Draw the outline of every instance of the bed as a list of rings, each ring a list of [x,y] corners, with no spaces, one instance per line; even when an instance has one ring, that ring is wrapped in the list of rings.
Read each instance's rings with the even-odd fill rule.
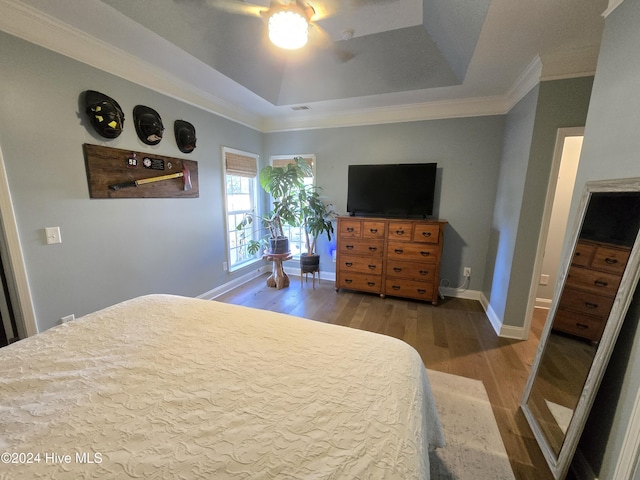
[[[89,478],[228,479],[429,479],[429,450],[445,444],[425,368],[418,353],[407,344],[387,336],[236,305],[169,295],[147,295],[120,303],[0,349],[0,454],[0,478]]]

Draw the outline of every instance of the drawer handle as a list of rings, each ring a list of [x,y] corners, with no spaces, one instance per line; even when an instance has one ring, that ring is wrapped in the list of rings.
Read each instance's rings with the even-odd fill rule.
[[[398,273],[402,271],[402,268],[400,267],[394,267],[393,270]]]
[[[614,258],[609,258],[609,257],[605,259],[605,263],[609,264],[610,265],[616,264],[618,261],[618,260]]]
[[[586,324],[580,323],[576,323],[576,327],[584,330],[589,328],[590,327]]]
[[[422,235],[425,237],[429,237],[431,236],[431,232],[422,232]]]
[[[426,251],[422,251],[420,252],[422,256],[429,256],[430,254],[430,252]]]
[[[418,272],[422,275],[428,275],[429,271],[425,270],[421,270]]]
[[[403,252],[403,250],[401,249],[396,249],[395,248],[394,253],[398,254],[402,254]]]
[[[374,270],[378,267],[375,265],[368,265],[368,267],[370,270]]]
[[[395,290],[400,290],[401,287],[397,285],[392,285],[392,289]]]
[[[354,246],[352,245],[346,245],[346,247],[345,248],[349,250],[353,250],[354,248]]]
[[[375,286],[375,282],[367,282],[367,285],[371,287]]]
[[[372,229],[374,228],[370,229],[370,233],[375,234],[378,232],[378,229]]]
[[[417,289],[417,292],[420,294],[425,294],[426,292],[426,290],[424,289]]]
[[[345,266],[350,267],[354,266],[353,265],[353,263],[351,262],[345,262]]]
[[[345,283],[348,284],[350,284],[354,281],[351,279],[345,279]]]
[[[585,302],[585,307],[590,309],[594,309],[598,308],[598,304],[593,303],[589,302]]]
[[[581,254],[580,252],[575,252],[575,255],[573,255],[577,257],[582,255]]]
[[[354,228],[352,227],[348,227],[347,226],[346,231],[350,233],[354,232]]]
[[[404,230],[396,230],[396,235],[404,235],[405,231],[404,233]]]
[[[372,253],[373,252],[377,251],[377,247],[370,246],[369,249]]]
[[[593,281],[595,285],[600,287],[604,287],[608,286],[608,283],[604,281],[600,280]]]

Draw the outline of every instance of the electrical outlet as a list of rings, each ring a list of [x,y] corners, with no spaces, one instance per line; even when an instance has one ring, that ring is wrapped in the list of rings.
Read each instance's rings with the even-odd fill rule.
[[[76,315],[72,314],[61,318],[61,323],[67,323],[67,322],[75,320],[75,316]]]
[[[549,281],[549,275],[543,274],[541,274],[539,284],[542,285],[548,285]]]
[[[471,268],[469,267],[464,267],[464,271],[463,276],[466,277],[470,277],[471,275]]]
[[[224,261],[222,265],[224,271],[227,271],[228,269],[228,262]]]

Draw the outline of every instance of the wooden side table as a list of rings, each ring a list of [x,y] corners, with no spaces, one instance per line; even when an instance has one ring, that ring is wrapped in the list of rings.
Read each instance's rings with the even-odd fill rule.
[[[272,274],[268,277],[266,282],[268,287],[279,289],[288,287],[290,283],[289,278],[284,270],[283,262],[292,259],[291,251],[281,254],[273,254],[265,252],[263,259],[273,262],[272,270]]]

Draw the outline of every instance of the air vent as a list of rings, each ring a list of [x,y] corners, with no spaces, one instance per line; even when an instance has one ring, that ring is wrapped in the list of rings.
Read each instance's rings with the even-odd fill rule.
[[[297,106],[291,107],[293,111],[309,110],[310,108],[310,107],[306,105],[301,105],[303,106]]]

